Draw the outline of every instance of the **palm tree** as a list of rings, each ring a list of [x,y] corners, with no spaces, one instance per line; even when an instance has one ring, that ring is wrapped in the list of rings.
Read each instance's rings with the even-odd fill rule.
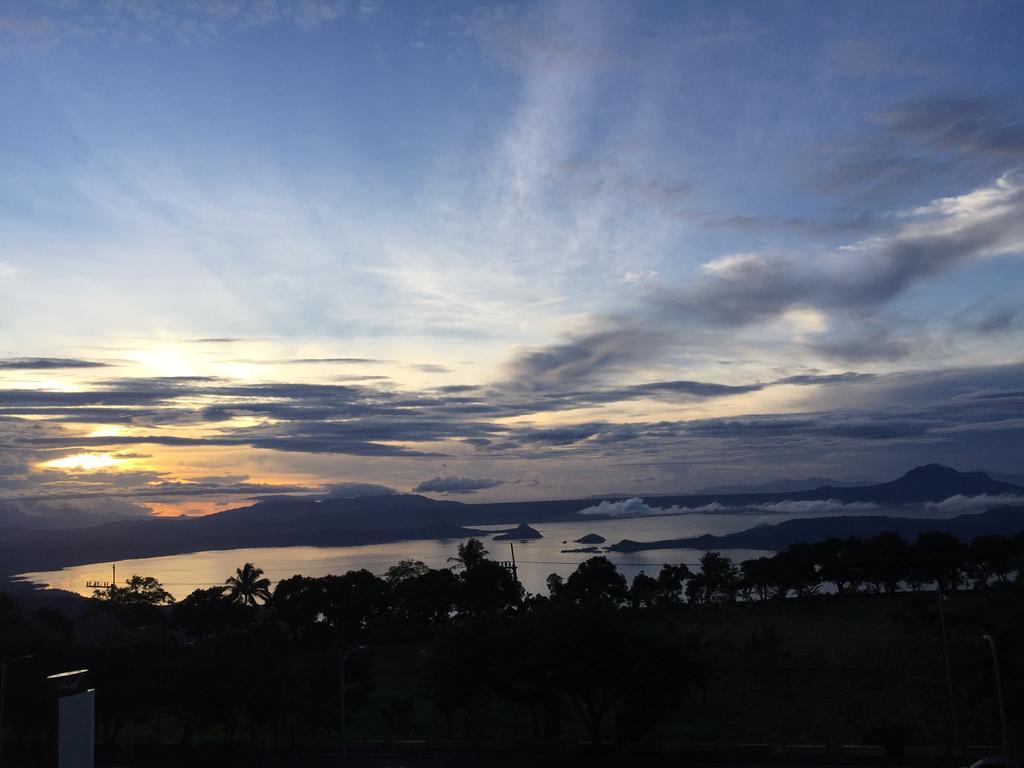
[[[454,563],[454,568],[461,567],[467,569],[472,568],[479,564],[485,559],[488,552],[481,541],[475,538],[470,538],[464,543],[459,544],[456,556],[448,558],[448,562]]]
[[[236,570],[236,576],[231,577],[226,580],[224,590],[227,597],[233,602],[246,606],[255,607],[260,601],[265,603],[270,600],[270,579],[262,578],[263,570],[256,567],[251,563],[245,563],[243,567]]]

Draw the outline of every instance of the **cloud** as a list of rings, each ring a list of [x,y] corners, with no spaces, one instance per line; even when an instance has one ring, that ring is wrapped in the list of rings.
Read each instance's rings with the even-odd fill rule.
[[[134,446],[221,448],[253,447],[280,455],[306,453],[406,460],[442,455],[474,460],[507,459],[515,476],[523,476],[527,466],[554,460],[580,478],[583,466],[607,468],[638,466],[672,484],[674,475],[651,471],[684,455],[689,466],[755,466],[763,476],[774,467],[817,466],[823,461],[846,472],[853,465],[880,475],[897,463],[940,461],[958,466],[983,464],[998,469],[1024,445],[1022,364],[889,374],[807,372],[749,384],[728,384],[680,379],[616,387],[526,391],[498,387],[457,385],[411,393],[371,385],[308,385],[273,382],[251,385],[207,378],[117,380],[97,383],[77,392],[0,389],[0,437],[0,496],[23,495],[42,498],[179,498],[191,495],[222,496],[317,491],[299,486],[264,487],[236,479],[170,484],[168,478],[147,471],[67,474],[33,469],[43,462],[81,452],[132,451]],[[806,387],[798,411],[701,418],[602,420],[560,423],[548,415],[642,399],[687,403],[758,392],[775,386]],[[94,434],[87,425],[114,423],[130,426],[125,432]],[[435,492],[455,493],[462,478],[439,477]]]
[[[973,324],[973,328],[976,332],[984,334],[1000,333],[1009,330],[1015,326],[1019,316],[1016,310],[1005,308],[992,310]]]
[[[108,363],[77,359],[61,358],[8,358],[0,360],[0,370],[38,370],[95,368],[110,367]]]
[[[685,287],[654,286],[644,290],[643,300],[608,316],[591,319],[596,329],[567,336],[548,345],[519,350],[507,366],[507,386],[544,391],[580,386],[671,355],[722,346],[729,332],[783,320],[795,313],[814,313],[818,327],[805,327],[798,341],[807,351],[828,359],[844,361],[896,361],[921,353],[922,341],[884,312],[896,299],[918,285],[980,260],[1024,254],[1024,177],[1009,172],[964,194],[936,199],[902,213],[888,232],[846,244],[814,258],[799,250],[773,249],[737,252],[708,260]],[[993,318],[994,329],[1007,319]]]
[[[397,494],[396,490],[390,487],[378,484],[351,482],[332,484],[327,485],[329,491],[325,498],[331,499],[342,498],[349,498],[390,495]]]
[[[240,482],[223,484],[215,482],[164,480],[139,484],[139,480],[155,477],[154,473],[143,472],[135,473],[116,472],[105,474],[91,472],[62,478],[59,488],[36,494],[20,493],[16,495],[0,497],[0,501],[45,502],[94,499],[101,501],[118,498],[159,500],[186,497],[225,496],[241,496],[256,497],[277,494],[312,493],[316,488],[298,485]],[[103,482],[124,484],[135,482],[122,490],[110,487],[99,490],[90,490]],[[75,483],[75,477],[83,490],[69,490]]]
[[[747,323],[779,314],[792,306],[814,306],[827,311],[836,307],[873,307],[891,299],[922,279],[933,277],[975,259],[1024,252],[1024,185],[1019,177],[1004,175],[987,185],[960,196],[939,199],[909,212],[902,227],[890,236],[853,243],[844,250],[842,263],[830,269],[809,268],[790,254],[766,252],[745,253],[721,258],[705,264],[699,296],[686,296],[678,305],[681,311],[694,310],[710,315],[727,325]]]
[[[865,502],[856,502],[844,503],[835,499],[823,500],[782,501],[769,504],[751,505],[740,508],[755,512],[771,514],[826,515],[868,514],[877,512],[879,508],[876,504]]]
[[[961,514],[968,514],[979,513],[992,508],[1009,504],[1016,505],[1024,504],[1024,499],[1017,495],[982,495],[970,497],[961,495],[956,495],[938,502],[930,502],[925,504],[925,509],[936,513],[941,516],[953,516]]]
[[[299,358],[286,361],[291,364],[340,364],[344,365],[353,364],[380,364],[388,361],[376,359],[352,357],[328,357],[324,358]],[[276,361],[266,361],[270,363]]]
[[[811,260],[796,252],[767,250],[732,254],[706,262],[692,289],[678,291],[663,289],[652,295],[662,324],[673,322],[684,327],[741,328],[782,318],[787,312],[812,308],[839,325],[825,334],[809,337],[807,347],[826,357],[843,360],[894,360],[909,356],[919,349],[913,338],[902,338],[891,322],[876,316],[886,305],[918,284],[979,260],[1024,253],[1024,180],[1015,174],[1006,174],[963,195],[937,199],[907,212],[891,232],[849,244],[825,257]]]
[[[866,323],[859,328],[825,336],[819,340],[809,342],[808,346],[825,358],[844,362],[895,361],[908,357],[918,346],[911,339],[893,337],[899,330],[892,324]]]
[[[839,384],[844,383],[864,383],[877,379],[875,374],[848,371],[840,374],[808,374],[789,376],[778,380],[773,383],[780,384],[805,385]]]
[[[1007,102],[998,98],[973,97],[937,97],[901,102],[880,115],[880,122],[889,129],[943,150],[990,153],[1015,158],[1024,156],[1024,119],[1012,113]]]
[[[643,499],[636,497],[619,501],[602,500],[599,504],[580,510],[577,514],[585,516],[597,516],[613,518],[626,518],[652,516],[676,515],[688,510],[675,506],[663,508],[649,506]],[[723,508],[716,506],[714,512]]]
[[[592,378],[599,373],[606,373],[611,369],[641,360],[661,346],[660,333],[624,325],[579,335],[547,347],[520,350],[508,365],[510,381],[522,387],[541,389],[569,385]]]
[[[727,512],[734,514],[784,514],[803,515],[870,514],[878,511],[878,506],[871,503],[845,503],[835,500],[782,501],[768,504],[759,504],[731,506],[716,502],[692,507],[676,505],[665,507],[652,506],[639,497],[635,497],[626,500],[616,501],[604,500],[599,504],[580,511],[579,515],[592,516],[603,516],[613,518],[625,518],[690,514],[711,514]]]
[[[168,39],[183,44],[207,43],[235,30],[276,25],[289,25],[302,30],[311,31],[335,22],[344,15],[346,4],[340,0],[209,0],[202,2],[180,2],[176,0],[123,0],[107,3],[88,3],[79,8],[65,3],[43,0],[36,3],[22,5],[16,4],[0,14],[0,44],[7,41],[42,46],[97,40],[119,44],[127,40],[142,43],[158,39]],[[361,7],[355,18],[370,18],[373,13],[363,13]]]
[[[481,490],[493,488],[505,483],[501,480],[463,477],[459,476],[438,476],[420,483],[413,489],[414,493],[468,494]]]
[[[127,519],[141,519],[151,516],[152,512],[147,506],[127,500],[112,498],[103,498],[95,500],[83,500],[73,504],[59,499],[47,500],[0,500],[0,520],[6,510],[28,516],[32,522],[44,523],[49,526],[71,528],[95,526]]]

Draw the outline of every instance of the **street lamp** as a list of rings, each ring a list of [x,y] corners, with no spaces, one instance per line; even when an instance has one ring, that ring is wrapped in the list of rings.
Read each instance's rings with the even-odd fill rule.
[[[347,765],[346,713],[346,664],[349,657],[356,653],[367,651],[368,647],[364,645],[360,645],[350,649],[342,654],[340,661],[340,703],[341,725],[342,757],[342,768]]]
[[[29,654],[5,660],[0,664],[0,768],[4,768],[5,762],[6,693],[7,679],[7,672],[9,667],[17,663],[33,659],[35,655]]]
[[[985,634],[981,637],[987,641],[990,647],[992,655],[994,671],[1002,737],[1003,755],[1003,764],[1004,768],[1009,768],[1010,764],[1008,738],[1001,682],[1000,672],[996,648],[993,637],[989,634]]]

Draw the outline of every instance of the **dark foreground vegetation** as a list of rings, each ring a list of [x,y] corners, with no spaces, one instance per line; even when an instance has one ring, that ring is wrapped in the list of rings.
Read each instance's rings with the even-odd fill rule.
[[[572,751],[582,748],[672,750],[716,743],[734,751],[782,748],[841,752],[842,745],[872,744],[891,759],[900,759],[908,745],[931,745],[950,756],[971,745],[1000,743],[991,654],[981,635],[991,633],[999,648],[1013,746],[1024,736],[1020,693],[1024,688],[1024,584],[1019,576],[1024,537],[983,537],[966,544],[943,533],[929,533],[909,545],[896,535],[795,545],[782,554],[736,565],[717,552],[705,553],[698,572],[673,564],[628,583],[605,557],[591,557],[566,579],[551,575],[548,596],[527,595],[508,569],[490,560],[475,538],[460,546],[449,570],[403,560],[380,577],[363,570],[319,578],[295,576],[272,585],[249,563],[220,587],[197,590],[177,604],[155,579],[139,576],[97,593],[74,619],[45,608],[28,613],[0,593],[0,657],[35,656],[9,668],[7,765],[39,764],[46,749],[52,702],[41,677],[54,672],[87,667],[97,694],[98,739],[120,764],[139,762],[140,744],[165,744],[165,750],[337,750],[341,741],[342,690],[347,714],[346,738],[362,751],[378,743],[429,741],[440,749]],[[943,620],[952,680],[952,703],[946,680]]]

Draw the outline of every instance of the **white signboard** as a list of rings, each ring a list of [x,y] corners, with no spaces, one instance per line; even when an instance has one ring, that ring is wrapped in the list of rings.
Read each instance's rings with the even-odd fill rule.
[[[94,768],[95,708],[95,691],[91,689],[82,693],[59,698],[59,719],[58,768]]]

